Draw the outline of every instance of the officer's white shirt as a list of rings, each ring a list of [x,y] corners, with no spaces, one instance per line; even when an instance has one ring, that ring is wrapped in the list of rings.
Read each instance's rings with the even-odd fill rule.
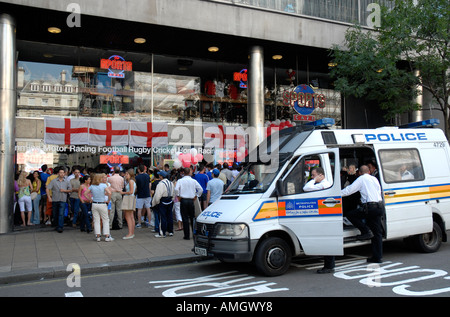
[[[342,196],[348,196],[359,191],[361,195],[361,203],[374,202],[378,202],[382,201],[381,192],[381,188],[377,178],[369,174],[363,174],[356,179],[353,183],[342,190]]]
[[[315,183],[315,181],[316,180],[312,179],[303,187],[303,191],[306,192],[321,190],[326,189],[331,187],[331,184],[325,179],[324,179],[319,183]]]
[[[201,196],[203,191],[203,190],[200,184],[194,179],[190,176],[185,176],[176,182],[175,192],[179,195],[178,196],[182,198],[186,198],[191,199],[196,197],[194,196]]]

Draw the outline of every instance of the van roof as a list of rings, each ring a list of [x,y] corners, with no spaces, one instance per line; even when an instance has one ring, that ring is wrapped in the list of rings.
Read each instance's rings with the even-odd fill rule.
[[[253,152],[245,158],[244,162],[254,161],[256,156],[259,163],[266,163],[270,160],[266,157],[271,155],[272,151],[271,147],[273,138],[278,136],[278,156],[280,163],[291,158],[300,147],[304,144],[310,146],[326,146],[349,145],[361,146],[365,144],[390,144],[409,143],[426,141],[441,142],[446,142],[447,140],[442,130],[438,129],[431,129],[439,124],[439,119],[432,119],[413,123],[397,127],[382,127],[375,129],[330,129],[334,124],[334,119],[325,118],[320,120],[284,129],[272,134],[261,143],[255,150],[258,155]],[[266,152],[267,153],[260,153],[260,149]],[[263,159],[262,155],[267,155]]]

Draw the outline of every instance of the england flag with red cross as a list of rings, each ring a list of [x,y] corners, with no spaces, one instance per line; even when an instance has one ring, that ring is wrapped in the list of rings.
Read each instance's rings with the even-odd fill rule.
[[[89,145],[109,147],[112,146],[123,146],[128,145],[129,129],[129,122],[122,120],[100,120],[90,119],[89,140]]]
[[[168,145],[168,123],[166,122],[130,122],[130,146],[137,147],[163,147]]]
[[[84,145],[88,144],[88,135],[89,121],[85,119],[71,118],[49,117],[44,117],[44,140],[45,144],[66,145]]]

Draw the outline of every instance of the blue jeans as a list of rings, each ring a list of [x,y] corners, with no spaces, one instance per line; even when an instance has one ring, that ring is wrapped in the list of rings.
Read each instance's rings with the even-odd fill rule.
[[[33,206],[32,219],[32,223],[35,224],[40,224],[40,211],[39,206],[40,204],[41,196],[39,193],[36,198],[32,201]]]
[[[159,232],[160,226],[160,221],[159,208],[159,204],[152,208],[154,217],[154,230],[157,232]]]
[[[78,215],[80,208],[80,199],[72,198],[70,198],[71,212],[72,210],[73,216],[73,224],[76,224]]]
[[[56,201],[58,202],[52,202],[52,211],[54,219],[54,224],[56,225],[57,229],[63,230],[64,226],[64,214],[65,210],[66,202]]]
[[[92,229],[89,212],[91,209],[91,204],[89,203],[81,203],[80,225],[80,230],[84,231],[88,231],[88,232],[92,231]]]

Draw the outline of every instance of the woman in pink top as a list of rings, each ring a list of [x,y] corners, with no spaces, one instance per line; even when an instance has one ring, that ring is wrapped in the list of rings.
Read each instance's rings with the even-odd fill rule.
[[[92,231],[92,227],[91,222],[90,215],[92,200],[92,196],[90,192],[89,187],[91,183],[91,179],[89,175],[80,178],[80,186],[78,191],[78,195],[80,200],[81,209],[80,222],[80,229],[83,233],[85,230],[88,234]]]

